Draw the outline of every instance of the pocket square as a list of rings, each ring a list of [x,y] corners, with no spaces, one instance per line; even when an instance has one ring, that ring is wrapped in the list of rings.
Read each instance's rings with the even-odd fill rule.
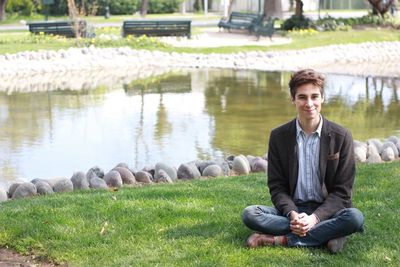
[[[340,154],[339,153],[338,151],[337,153],[329,155],[327,157],[328,160],[334,160],[339,159]]]

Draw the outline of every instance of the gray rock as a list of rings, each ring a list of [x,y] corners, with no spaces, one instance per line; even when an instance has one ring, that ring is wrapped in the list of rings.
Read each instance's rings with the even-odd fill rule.
[[[249,163],[249,164],[251,168],[251,164],[253,160],[254,161],[256,158],[256,157],[251,155],[247,155],[246,157]]]
[[[371,145],[369,144],[367,148],[367,159],[373,155],[375,155],[374,157],[379,156],[379,152],[375,145]]]
[[[24,183],[21,182],[16,182],[10,185],[12,186],[9,187],[8,194],[9,198],[13,198],[12,197],[14,193],[17,188],[18,187],[22,184]]]
[[[373,138],[374,139],[370,139],[367,141],[368,145],[372,145],[376,147],[377,150],[380,154],[382,146],[383,145],[381,141],[379,139]]]
[[[235,157],[234,155],[228,155],[230,156],[226,157],[226,160],[229,161],[233,161]]]
[[[52,188],[47,182],[43,181],[39,181],[35,184],[37,191],[37,193],[40,195],[53,194],[54,192]]]
[[[155,177],[155,182],[158,183],[173,183],[173,181],[169,176],[167,172],[162,169],[159,169],[156,174]]]
[[[87,177],[89,181],[93,178],[96,177],[102,178],[104,177],[104,173],[103,169],[99,168],[101,167],[95,166],[91,168],[87,171],[86,176]]]
[[[389,141],[395,144],[396,146],[398,142],[399,143],[400,143],[400,139],[396,136],[391,136],[387,138],[387,141]]]
[[[53,191],[57,193],[64,192],[69,192],[73,191],[73,184],[71,180],[69,179],[62,179],[55,184],[53,188]]]
[[[203,171],[202,176],[209,177],[215,177],[222,176],[223,174],[221,167],[218,165],[208,165]]]
[[[106,174],[105,175],[103,179],[105,180],[106,184],[110,187],[114,187],[118,188],[122,187],[123,182],[121,176],[119,172],[115,170],[112,170]],[[118,167],[121,168],[123,167]]]
[[[354,153],[356,162],[366,162],[367,158],[367,149],[366,149],[363,147],[359,146],[354,148]]]
[[[217,162],[213,160],[199,160],[195,161],[195,164],[200,172],[202,174],[204,170],[207,166],[217,164]]]
[[[0,202],[3,202],[8,200],[8,196],[6,191],[2,188],[0,188]]]
[[[153,181],[152,182],[152,177],[150,173],[143,171],[137,171],[135,177],[137,182],[148,184],[146,183],[152,183]]]
[[[233,165],[233,161],[232,160],[232,165],[229,164],[229,162],[221,158],[222,159],[216,159],[216,161],[217,165],[221,167],[222,172],[224,176],[229,176],[230,174],[231,169]]]
[[[195,179],[201,177],[201,174],[194,162],[190,162],[192,163],[185,163],[180,165],[178,169],[177,174],[178,179]]]
[[[368,144],[367,143],[356,140],[353,141],[354,145],[354,149],[359,148],[359,150],[360,152],[360,149],[365,150],[365,154],[367,154],[368,146]]]
[[[172,180],[173,181],[177,180],[177,170],[175,168],[171,167],[166,164],[160,162],[156,164],[155,169],[155,179],[158,180],[158,178],[157,176],[159,172],[157,171],[161,170],[164,170]]]
[[[146,166],[141,170],[147,172],[151,174],[154,180],[155,174],[155,167],[153,166]]]
[[[37,194],[37,190],[35,185],[29,182],[25,182],[25,183],[20,184],[15,190],[12,195],[12,199],[24,198],[29,197],[35,196]]]
[[[108,189],[108,187],[105,181],[101,178],[97,177],[93,177],[93,178],[89,180],[89,184],[90,188],[95,189]]]
[[[233,162],[233,166],[232,170],[238,175],[245,175],[249,174],[250,170],[250,167],[248,162],[246,158],[242,155],[237,155],[239,156],[236,156]]]
[[[117,167],[112,170],[118,171],[122,179],[123,184],[135,184],[136,182],[135,176],[132,173],[129,169],[122,167]]]
[[[74,172],[71,178],[71,183],[72,181],[74,190],[86,190],[90,188],[88,179],[85,174],[84,172]]]
[[[31,179],[33,180],[29,181],[35,185],[39,182],[44,182],[48,183],[48,181],[44,179],[38,178],[34,178],[36,179]]]
[[[128,168],[133,175],[136,176],[136,174],[137,170],[133,168]]]
[[[381,158],[379,154],[377,154],[373,153],[375,154],[370,154],[370,155],[367,159],[367,163],[378,163],[382,162]]]
[[[389,147],[387,147],[383,148],[382,155],[381,157],[383,161],[387,162],[392,161],[395,159],[395,153],[392,148],[392,147],[387,146]]]
[[[268,161],[260,157],[256,157],[251,163],[251,171],[254,172],[262,172],[267,173],[268,167]]]
[[[384,150],[389,147],[392,148],[394,155],[395,158],[398,158],[399,156],[398,149],[397,151],[397,146],[393,143],[389,141],[385,142],[382,146],[382,150],[381,153],[382,156]]]
[[[122,167],[128,169],[129,169],[129,167],[127,163],[121,162],[122,163],[118,163],[115,167]]]

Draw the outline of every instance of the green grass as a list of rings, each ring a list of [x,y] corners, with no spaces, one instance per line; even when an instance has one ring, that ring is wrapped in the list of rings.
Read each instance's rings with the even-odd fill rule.
[[[93,44],[99,47],[112,47],[129,46],[133,48],[148,49],[152,50],[156,49],[162,51],[168,52],[209,53],[235,53],[249,51],[279,51],[295,49],[301,49],[336,44],[344,44],[368,42],[395,41],[400,41],[400,32],[395,30],[370,28],[372,29],[346,31],[311,33],[305,33],[301,34],[295,32],[286,34],[293,40],[290,44],[275,45],[269,46],[248,46],[228,47],[206,48],[175,48],[168,45],[164,45],[158,42],[156,38],[144,38],[140,37],[129,40],[121,39],[114,41],[101,40],[100,38],[91,39],[82,39],[79,41],[72,39],[45,37],[38,38],[26,32],[4,32],[0,33],[0,54],[11,53],[15,53],[23,51],[52,50],[63,49],[71,47],[87,46]],[[103,33],[111,35],[120,36],[120,28],[107,27],[96,29],[97,36]],[[203,32],[200,28],[193,28],[194,34]]]
[[[252,250],[244,248],[244,241],[251,232],[241,223],[241,213],[243,208],[251,204],[271,204],[266,187],[266,177],[260,173],[246,176],[189,181],[166,185],[145,186],[138,188],[124,188],[116,192],[92,191],[67,193],[1,203],[0,224],[0,246],[13,248],[22,253],[33,253],[38,256],[74,266],[321,266],[396,266],[400,258],[400,251],[398,227],[398,218],[400,203],[400,162],[387,164],[369,165],[359,165],[354,194],[354,204],[364,213],[366,220],[366,233],[353,235],[349,238],[344,252],[339,255],[331,255],[325,249],[275,248],[264,248]]]

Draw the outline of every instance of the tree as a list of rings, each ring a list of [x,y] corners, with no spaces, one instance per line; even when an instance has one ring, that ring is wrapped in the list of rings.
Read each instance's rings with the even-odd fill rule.
[[[303,14],[303,4],[302,0],[296,0],[296,4],[295,15],[298,16],[302,16]]]
[[[141,8],[140,13],[141,17],[145,17],[147,14],[149,4],[149,0],[142,0],[141,3]]]
[[[389,11],[391,7],[396,5],[397,0],[368,0],[368,1],[372,6],[374,15],[375,14],[377,14],[382,16]]]
[[[228,18],[232,12],[232,9],[234,0],[230,0],[229,2],[228,11]]]
[[[281,0],[264,0],[264,18],[273,18],[275,17],[282,18],[282,5]]]
[[[5,9],[7,1],[8,0],[0,0],[0,21],[4,20],[6,18]]]

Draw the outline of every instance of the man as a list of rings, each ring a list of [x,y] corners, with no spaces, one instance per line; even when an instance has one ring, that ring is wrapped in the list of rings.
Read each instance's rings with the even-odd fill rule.
[[[268,157],[268,185],[274,207],[268,207],[260,205],[248,206],[243,213],[243,222],[251,229],[258,232],[251,235],[246,242],[249,248],[271,245],[279,245],[293,247],[321,246],[326,244],[331,253],[337,253],[342,249],[345,242],[345,236],[363,231],[364,217],[360,211],[352,207],[352,191],[355,175],[355,164],[352,135],[348,130],[328,120],[320,115],[321,106],[324,101],[324,77],[312,69],[304,69],[293,74],[289,83],[291,99],[297,110],[297,118],[273,130],[270,135]]]

